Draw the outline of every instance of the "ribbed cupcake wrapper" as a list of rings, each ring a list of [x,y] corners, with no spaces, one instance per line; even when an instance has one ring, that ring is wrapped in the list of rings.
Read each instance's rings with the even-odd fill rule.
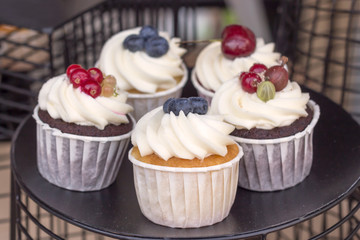
[[[128,94],[127,103],[132,106],[133,106],[134,110],[132,114],[137,121],[146,113],[158,107],[163,105],[167,99],[172,98],[177,98],[181,97],[183,89],[187,81],[188,77],[188,71],[185,65],[186,64],[182,64],[182,68],[184,69],[184,75],[180,82],[173,88],[163,91],[152,94],[136,94],[130,93]]]
[[[93,191],[100,190],[107,187],[114,182],[117,176],[123,159],[127,151],[126,150],[130,140],[130,133],[115,137],[96,137],[80,136],[63,133],[57,129],[51,128],[48,124],[44,123],[37,117],[37,108],[34,113],[34,117],[37,123],[37,166],[41,176],[51,183],[59,187],[71,190],[80,191]]]
[[[137,197],[142,213],[150,220],[157,224],[175,228],[194,228],[211,225],[221,221],[228,216],[236,195],[239,169],[239,160],[242,155],[242,150],[238,156],[229,162],[221,165],[202,168],[178,168],[157,166],[141,162],[133,158],[130,149],[129,158],[133,164],[134,180]]]
[[[202,97],[208,101],[209,107],[211,104],[212,99],[214,96],[214,92],[212,92],[206,89],[199,83],[197,78],[196,75],[194,68],[193,69],[191,73],[191,81],[193,85],[197,92],[198,96]]]
[[[320,115],[319,107],[311,100],[308,105],[314,110],[314,115],[313,119],[307,128],[303,131],[292,136],[288,137],[270,140],[266,140],[246,139],[237,137],[233,137],[240,145],[243,149],[244,155],[239,164],[239,186],[254,191],[273,191],[286,189],[295,186],[304,180],[309,174],[311,170],[313,157],[313,131]]]

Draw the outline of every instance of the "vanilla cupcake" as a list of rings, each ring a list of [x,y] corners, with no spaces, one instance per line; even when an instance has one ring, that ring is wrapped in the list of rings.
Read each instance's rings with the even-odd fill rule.
[[[191,80],[199,95],[207,99],[210,103],[215,91],[225,82],[233,78],[241,72],[246,71],[256,63],[260,63],[268,67],[279,64],[280,53],[274,51],[275,47],[275,43],[267,43],[261,38],[255,38],[255,36],[250,29],[239,25],[229,25],[224,30],[222,36],[222,41],[215,41],[205,47],[200,53],[196,60],[194,69],[191,74]],[[236,56],[232,56],[227,53],[224,53],[224,41],[229,41],[230,37],[236,38],[235,45],[241,45],[239,46],[245,50],[235,50],[233,51]],[[233,36],[227,37],[226,35],[228,31],[234,31]]]
[[[312,138],[314,128],[319,118],[320,112],[319,107],[315,102],[311,101],[308,93],[303,93],[298,83],[289,81],[285,70],[285,81],[280,80],[274,84],[270,81],[261,80],[257,85],[248,81],[254,74],[243,74],[225,83],[217,90],[212,101],[211,114],[221,114],[226,122],[230,123],[236,128],[231,134],[234,140],[240,144],[244,151],[244,157],[240,160],[239,186],[253,191],[269,191],[282,190],[296,185],[303,181],[309,174],[312,166],[313,152]],[[280,66],[270,68],[279,71]],[[269,71],[264,74],[268,76]]]
[[[43,84],[38,97],[38,104],[34,110],[33,116],[37,124],[37,164],[40,174],[52,184],[66,189],[80,191],[93,191],[102,189],[110,185],[116,178],[130,139],[130,135],[135,125],[135,121],[129,113],[134,109],[126,103],[126,93],[120,91],[113,86],[113,93],[105,91],[109,84],[107,78],[103,79],[101,72],[94,68],[88,71],[77,65],[73,65],[68,68],[68,74],[63,74],[52,78]]]
[[[195,228],[214,224],[221,221],[228,216],[236,195],[238,176],[238,164],[242,154],[242,150],[228,134],[234,130],[233,126],[224,122],[222,116],[207,115],[207,103],[205,99],[195,97],[189,98],[169,99],[165,104],[149,112],[140,119],[131,137],[133,147],[129,152],[129,160],[133,163],[134,179],[137,197],[142,213],[152,222],[169,227],[184,228]]]
[[[106,42],[101,51],[100,57],[97,63],[98,67],[107,75],[113,75],[116,79],[119,88],[128,92],[128,103],[134,107],[134,116],[137,121],[142,115],[156,107],[161,106],[168,98],[181,96],[182,90],[187,80],[187,69],[182,58],[186,51],[184,48],[179,47],[180,38],[171,38],[167,32],[158,32],[158,30],[149,26],[144,26],[122,31],[114,35]]]

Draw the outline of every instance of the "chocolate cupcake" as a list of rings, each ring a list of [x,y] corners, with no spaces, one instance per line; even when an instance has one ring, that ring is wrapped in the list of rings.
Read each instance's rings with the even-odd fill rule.
[[[282,70],[284,66],[275,66],[259,74],[251,72],[246,72],[223,84],[216,93],[212,101],[211,113],[223,115],[225,121],[234,125],[236,129],[230,135],[243,147],[244,155],[240,162],[239,186],[253,191],[273,191],[286,189],[302,182],[311,171],[313,151],[312,138],[314,128],[320,116],[319,106],[314,102],[310,100],[308,93],[302,93],[300,86],[295,82],[288,81],[287,70]],[[270,73],[274,67],[277,71],[276,80]]]
[[[126,103],[126,94],[116,89],[112,78],[104,77],[98,69],[85,70],[78,65],[71,65],[66,74],[59,75],[47,81],[41,88],[38,99],[38,104],[34,110],[33,116],[37,124],[37,164],[40,174],[52,184],[66,189],[80,191],[93,191],[102,189],[110,185],[115,180],[130,139],[130,135],[135,125],[135,121],[130,114],[132,107]]]

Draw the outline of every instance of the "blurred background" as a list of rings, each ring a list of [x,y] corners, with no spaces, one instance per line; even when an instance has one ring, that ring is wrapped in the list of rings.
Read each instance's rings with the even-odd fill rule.
[[[76,0],[72,1],[62,0],[47,1],[31,0],[4,0],[0,12],[0,183],[0,239],[8,239],[9,221],[10,171],[9,164],[10,141],[17,127],[26,115],[30,114],[36,102],[36,97],[42,83],[53,76],[63,73],[69,64],[78,63],[86,67],[93,66],[100,53],[101,47],[106,40],[115,33],[124,29],[147,24],[151,24],[184,40],[199,40],[219,38],[223,27],[232,23],[242,24],[253,30],[256,36],[264,38],[266,42],[275,42],[276,50],[289,57],[290,79],[325,95],[348,111],[356,121],[360,122],[360,0],[201,0],[180,0],[176,1],[166,0]],[[288,230],[289,237],[282,233],[274,234],[274,239],[306,239],[310,235],[308,230],[312,223],[305,222],[302,226]],[[205,45],[201,44],[187,45],[188,51],[185,57],[186,64],[191,69],[194,65],[197,55]],[[318,231],[328,227],[344,209],[341,204],[333,211],[337,213],[319,217],[322,226]],[[83,239],[84,233],[79,230],[74,230],[81,232],[80,236],[74,234],[74,238]],[[336,232],[333,239],[342,239],[341,234]],[[95,239],[103,239],[99,236],[91,235]]]

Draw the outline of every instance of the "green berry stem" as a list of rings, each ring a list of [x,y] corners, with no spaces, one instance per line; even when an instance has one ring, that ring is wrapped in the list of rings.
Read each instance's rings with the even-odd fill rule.
[[[179,44],[190,44],[205,43],[216,42],[220,42],[223,40],[219,39],[211,39],[209,40],[197,40],[181,41],[176,43]]]

